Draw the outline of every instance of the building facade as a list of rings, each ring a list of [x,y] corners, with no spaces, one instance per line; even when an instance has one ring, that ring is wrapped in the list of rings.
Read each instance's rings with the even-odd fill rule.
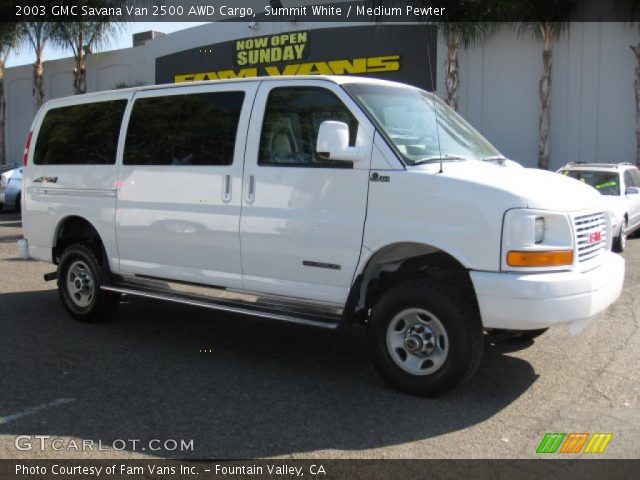
[[[382,25],[370,23],[333,23],[297,22],[293,19],[287,22],[216,22],[153,38],[136,47],[93,54],[88,57],[87,81],[88,91],[106,90],[124,86],[240,76],[297,73],[345,73],[377,76],[414,84],[431,90],[435,82],[437,95],[445,97],[444,74],[446,47],[433,28],[425,25]],[[636,155],[634,78],[635,58],[628,45],[639,44],[638,31],[623,22],[573,22],[567,34],[554,44],[551,120],[551,168],[555,169],[570,161],[597,162],[634,162]],[[459,111],[505,155],[529,167],[537,164],[539,103],[538,86],[542,66],[540,41],[505,29],[480,46],[460,50],[460,70]],[[6,151],[8,163],[20,163],[25,139],[34,114],[32,95],[32,65],[7,68],[5,75],[6,116]],[[45,100],[73,94],[73,60],[69,58],[44,62]]]

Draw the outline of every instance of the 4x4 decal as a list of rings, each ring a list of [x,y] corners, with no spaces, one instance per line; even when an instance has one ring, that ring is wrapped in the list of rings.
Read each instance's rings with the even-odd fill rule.
[[[58,177],[39,177],[35,179],[34,178],[33,183],[57,183]]]
[[[370,180],[376,182],[390,182],[390,176],[386,175],[381,175],[376,172],[373,172],[370,177]]]

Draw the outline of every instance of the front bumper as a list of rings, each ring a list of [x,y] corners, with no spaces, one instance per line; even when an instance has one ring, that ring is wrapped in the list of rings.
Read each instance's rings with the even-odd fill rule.
[[[573,334],[583,329],[590,319],[613,303],[621,293],[625,269],[625,263],[623,258],[611,252],[603,252],[602,265],[587,272],[560,272],[532,274],[485,272],[471,271],[470,275],[475,289],[484,328],[527,330],[543,328],[558,325],[568,325]]]

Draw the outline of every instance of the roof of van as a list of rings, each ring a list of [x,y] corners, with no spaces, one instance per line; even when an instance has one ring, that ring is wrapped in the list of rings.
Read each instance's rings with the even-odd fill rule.
[[[322,80],[331,82],[336,84],[359,83],[401,86],[411,88],[417,88],[410,85],[402,83],[368,77],[341,75],[292,75],[286,76],[266,76],[202,81],[184,82],[178,83],[150,85],[87,93],[80,97],[76,95],[53,99],[45,103],[55,104],[59,102],[64,103],[64,99],[88,99],[116,93],[126,93],[142,91],[162,89],[183,88],[191,86],[204,85],[211,85],[227,83],[237,83],[290,80],[303,81]]]

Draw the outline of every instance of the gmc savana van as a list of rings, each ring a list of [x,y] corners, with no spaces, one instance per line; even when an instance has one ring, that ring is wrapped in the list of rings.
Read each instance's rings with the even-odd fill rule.
[[[24,256],[56,264],[58,270],[44,277],[57,280],[61,300],[71,316],[85,322],[102,321],[114,312],[123,293],[332,329],[357,323],[366,325],[373,361],[384,378],[398,388],[414,394],[437,395],[471,375],[481,359],[484,331],[509,330],[531,339],[552,325],[567,325],[574,333],[618,298],[623,284],[624,260],[611,252],[610,216],[595,189],[550,172],[526,169],[505,159],[488,141],[434,95],[403,84],[352,77],[311,76],[248,79],[146,87],[76,96],[47,102],[36,116],[26,144],[23,195],[24,239],[19,242]]]

